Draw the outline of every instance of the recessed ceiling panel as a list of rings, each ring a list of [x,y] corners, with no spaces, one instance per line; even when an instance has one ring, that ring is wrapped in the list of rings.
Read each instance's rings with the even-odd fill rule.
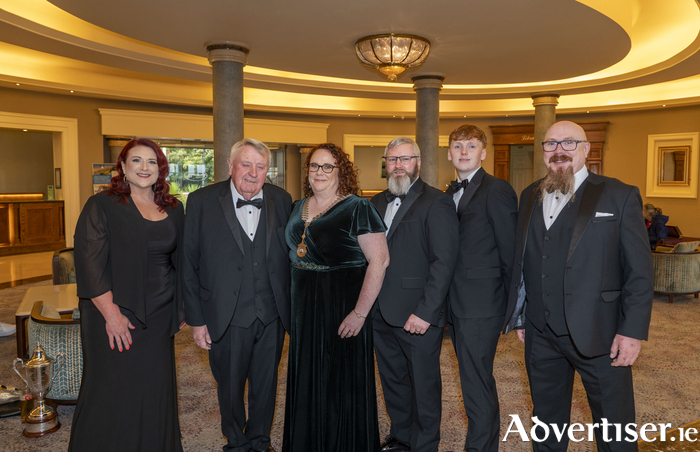
[[[599,71],[620,61],[630,50],[630,40],[622,28],[605,16],[573,0],[388,0],[380,2],[369,0],[338,1],[306,0],[302,2],[233,0],[121,0],[117,2],[97,2],[85,0],[51,0],[53,4],[75,16],[113,32],[141,41],[193,55],[206,56],[203,43],[218,40],[241,42],[251,46],[248,64],[259,67],[317,75],[375,81],[386,80],[382,74],[359,63],[353,51],[354,41],[366,35],[388,32],[419,34],[432,42],[431,55],[422,67],[407,71],[399,77],[399,82],[410,82],[410,76],[417,71],[445,73],[448,84],[498,84],[558,80]]]

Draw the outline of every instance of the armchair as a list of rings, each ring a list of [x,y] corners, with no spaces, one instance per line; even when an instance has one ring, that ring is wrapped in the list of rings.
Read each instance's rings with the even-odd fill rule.
[[[74,252],[74,248],[66,248],[55,251],[52,260],[53,285],[76,283],[75,273]]]
[[[40,342],[46,354],[54,359],[58,352],[65,354],[65,363],[57,374],[51,391],[47,394],[48,398],[60,403],[76,403],[81,384],[83,365],[82,346],[80,330],[80,319],[75,317],[77,309],[71,314],[65,314],[68,318],[61,317],[55,309],[49,306],[44,307],[42,301],[38,301],[34,303],[28,323],[28,341],[30,345]]]
[[[668,253],[656,252],[652,253],[653,258],[654,276],[654,292],[660,294],[667,294],[669,297],[669,303],[673,303],[673,299],[674,295],[686,295],[693,294],[696,299],[700,291],[700,252],[696,251],[688,252],[676,252]],[[696,246],[698,242],[694,242]]]

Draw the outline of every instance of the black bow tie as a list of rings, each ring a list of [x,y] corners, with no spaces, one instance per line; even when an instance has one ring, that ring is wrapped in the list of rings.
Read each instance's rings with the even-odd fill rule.
[[[466,187],[469,183],[470,182],[466,179],[465,179],[460,182],[456,180],[451,182],[450,184],[453,192],[455,193],[461,189]]]
[[[236,208],[240,208],[247,205],[250,205],[259,209],[261,209],[263,205],[263,200],[262,198],[258,198],[250,200],[241,199],[239,198],[236,203]]]
[[[402,201],[405,199],[406,195],[395,195],[389,191],[386,191],[385,193],[385,197],[387,201],[387,203],[391,203],[392,202],[397,198],[398,198]]]

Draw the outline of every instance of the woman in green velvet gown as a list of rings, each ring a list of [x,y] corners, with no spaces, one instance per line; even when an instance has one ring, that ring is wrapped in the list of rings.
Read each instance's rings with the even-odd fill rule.
[[[372,333],[371,308],[380,290],[389,260],[383,220],[370,202],[357,196],[357,175],[347,155],[337,146],[327,142],[313,149],[306,160],[304,187],[306,198],[296,202],[286,228],[286,237],[292,263],[292,317],[283,452],[379,452],[379,440]]]

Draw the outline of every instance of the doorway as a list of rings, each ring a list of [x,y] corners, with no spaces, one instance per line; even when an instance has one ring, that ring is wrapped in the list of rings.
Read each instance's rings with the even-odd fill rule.
[[[510,145],[510,182],[519,198],[522,191],[534,181],[533,172],[533,165],[534,145]]]

